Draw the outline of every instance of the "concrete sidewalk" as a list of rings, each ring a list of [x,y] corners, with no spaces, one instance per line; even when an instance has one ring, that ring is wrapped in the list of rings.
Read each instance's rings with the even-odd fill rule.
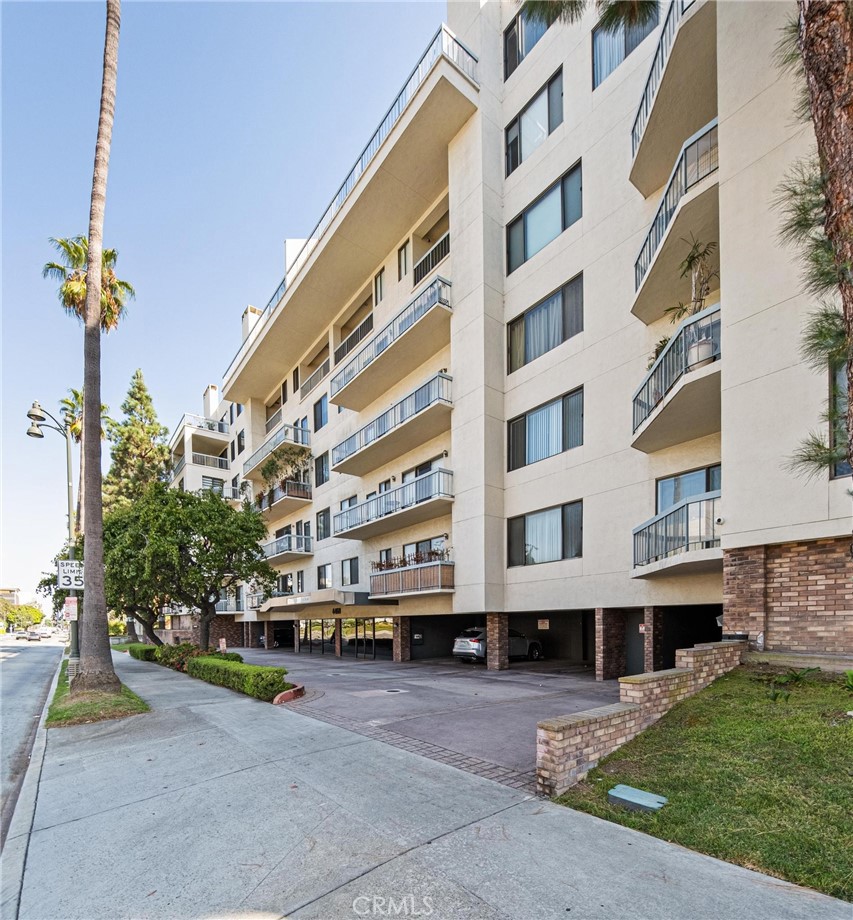
[[[543,918],[694,920],[850,920],[851,906],[562,807],[348,731],[116,654],[116,667],[123,681],[148,701],[155,711],[123,720],[49,731],[20,900],[20,920],[71,920],[75,918],[347,918],[391,916],[524,920]],[[25,841],[11,837],[8,843],[20,850]]]

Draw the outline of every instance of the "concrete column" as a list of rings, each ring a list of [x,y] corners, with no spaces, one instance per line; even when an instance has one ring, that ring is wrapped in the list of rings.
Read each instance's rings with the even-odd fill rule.
[[[487,637],[487,669],[494,670],[503,670],[509,668],[508,649],[508,615],[500,613],[488,613],[486,627]]]
[[[595,608],[595,646],[596,680],[600,681],[623,676],[626,668],[625,643],[625,621],[622,609],[606,608]]]
[[[662,666],[664,607],[644,607],[644,672],[650,672],[660,670]]]
[[[342,626],[343,620],[339,619],[335,621],[336,625],[335,632],[335,655],[340,658],[342,655]]]
[[[405,662],[411,660],[411,630],[410,617],[407,616],[393,617],[393,660],[396,662]]]
[[[269,649],[273,647],[273,623],[267,620],[264,624],[265,647]]]
[[[294,638],[294,651],[298,653],[300,651],[301,639],[301,621],[297,619],[293,620]]]

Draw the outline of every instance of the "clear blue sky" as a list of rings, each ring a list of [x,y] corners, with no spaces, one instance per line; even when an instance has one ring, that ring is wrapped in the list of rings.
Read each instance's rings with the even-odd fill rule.
[[[203,387],[219,381],[240,341],[240,316],[247,302],[263,307],[283,275],[283,239],[304,237],[310,232],[445,15],[444,2],[375,3],[125,2],[119,56],[118,94],[105,222],[105,244],[119,250],[118,274],[136,286],[137,298],[123,327],[103,340],[103,400],[117,416],[133,370],[142,368],[162,422],[173,427],[184,411],[200,411]],[[2,2],[2,546],[0,550],[0,587],[21,587],[26,600],[66,534],[64,444],[52,431],[42,441],[26,438],[26,411],[34,398],[55,413],[59,399],[82,382],[82,329],[59,308],[54,284],[41,278],[41,266],[53,256],[47,239],[86,233],[103,52],[104,3]]]

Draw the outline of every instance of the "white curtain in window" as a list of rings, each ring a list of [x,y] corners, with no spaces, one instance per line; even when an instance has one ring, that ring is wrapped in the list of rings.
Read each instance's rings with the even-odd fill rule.
[[[562,404],[559,400],[528,413],[526,425],[526,445],[527,463],[532,463],[561,452],[562,448]]]
[[[521,160],[526,159],[548,137],[548,102],[546,89],[540,93],[521,115]]]
[[[527,515],[525,521],[525,564],[541,563],[560,559],[562,555],[562,543],[561,508],[556,508]]]
[[[562,321],[561,296],[559,292],[539,306],[529,312],[525,318],[525,364],[559,345],[562,341]]]
[[[593,34],[593,83],[595,88],[619,65],[624,58],[625,40],[624,31],[621,27],[615,32],[607,32],[599,28]]]

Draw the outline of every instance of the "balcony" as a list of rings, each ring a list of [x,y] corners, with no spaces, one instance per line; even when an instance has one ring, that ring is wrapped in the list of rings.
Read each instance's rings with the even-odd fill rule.
[[[171,472],[171,479],[174,481],[180,474],[185,466],[186,458],[184,454],[178,458],[178,460],[173,464]]]
[[[448,560],[442,560],[402,566],[373,572],[370,576],[370,597],[395,597],[416,594],[452,593],[455,588],[455,564]]]
[[[256,507],[270,518],[286,515],[303,507],[312,501],[312,488],[310,483],[299,481],[288,480],[276,486],[268,493],[259,492],[256,501]]]
[[[330,358],[326,358],[323,362],[306,380],[302,385],[300,389],[300,398],[305,399],[319,384],[329,374],[331,367],[331,363]]]
[[[720,402],[721,313],[718,303],[683,321],[650,370],[633,397],[633,448],[648,453],[720,431]]]
[[[223,391],[228,399],[245,402],[253,393],[268,392],[275,386],[280,367],[293,365],[311,346],[316,330],[332,322],[337,311],[436,199],[448,188],[448,145],[478,108],[477,58],[443,25],[437,32],[385,116],[287,272],[225,374]]]
[[[380,397],[407,375],[448,343],[451,311],[449,299],[451,284],[440,276],[410,302],[392,321],[379,332],[331,379],[330,402],[359,411]]]
[[[438,469],[416,478],[398,487],[334,515],[333,522],[335,535],[349,539],[364,539],[380,535],[442,516],[450,512],[453,499],[453,477],[450,471]]]
[[[717,116],[716,2],[712,0],[672,0],[665,16],[656,50],[632,128],[631,137],[633,161],[629,179],[646,198],[666,182],[666,164],[673,162],[684,138],[693,134]]]
[[[344,441],[332,448],[332,470],[361,476],[450,429],[451,399],[451,378],[443,373],[439,373]]]
[[[676,574],[691,574],[722,570],[722,553],[716,521],[719,515],[721,492],[717,490],[684,499],[633,531],[634,555],[633,577],[650,577],[662,572],[672,572]]]
[[[691,236],[705,243],[719,241],[718,147],[716,120],[684,144],[656,214],[635,263],[635,284],[637,292],[631,312],[647,325],[662,317],[667,307],[690,298],[690,276],[682,277],[681,264],[689,250]],[[711,268],[719,268],[719,249],[715,254],[716,262]]]
[[[230,466],[228,458],[220,456],[214,456],[202,453],[193,452],[191,456],[191,464],[223,470],[229,470]]]
[[[247,476],[257,468],[276,448],[283,444],[288,444],[309,449],[310,441],[310,432],[306,429],[284,424],[269,438],[263,443],[261,447],[250,456],[244,464],[243,475]]]
[[[288,534],[267,543],[261,544],[261,548],[270,563],[280,564],[289,561],[306,557],[313,554],[313,544],[312,537],[299,534]]]
[[[265,421],[265,433],[268,435],[279,425],[282,419],[282,408],[280,407]]]
[[[421,282],[450,254],[450,233],[449,231],[443,235],[417,263],[413,269],[413,282],[416,287]]]
[[[345,338],[335,350],[334,355],[334,359],[335,365],[339,364],[342,360],[358,346],[373,330],[373,314],[371,313]]]

